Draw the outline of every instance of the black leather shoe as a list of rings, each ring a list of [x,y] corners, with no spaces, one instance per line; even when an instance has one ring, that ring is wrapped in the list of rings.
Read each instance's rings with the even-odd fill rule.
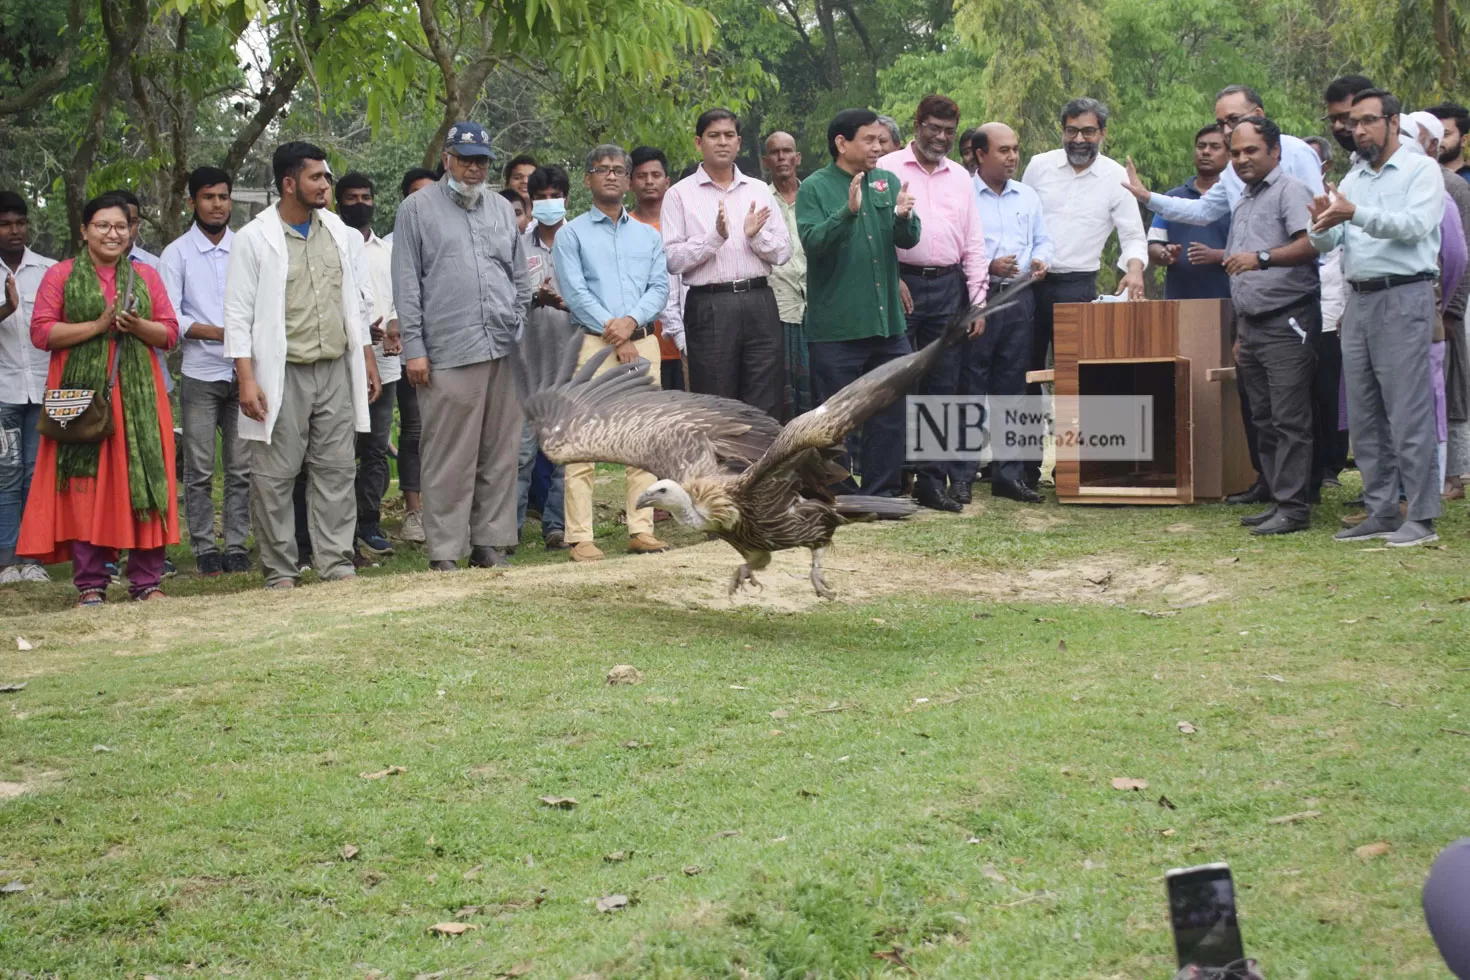
[[[958,513],[962,511],[962,505],[940,490],[927,480],[915,481],[913,497],[923,507],[945,512]]]
[[[438,560],[429,562],[429,567],[431,571],[440,572],[453,572],[459,570],[458,562],[447,560]]]
[[[968,483],[961,483],[950,486],[949,493],[951,498],[961,505],[969,505],[972,501],[972,486]]]
[[[1267,535],[1286,534],[1306,530],[1311,526],[1309,521],[1291,517],[1280,513],[1259,525],[1251,528],[1251,533],[1255,535]]]
[[[1273,503],[1265,510],[1256,514],[1250,515],[1240,518],[1240,524],[1247,527],[1254,527],[1262,525],[1277,515],[1279,511],[1277,505]]]
[[[1227,496],[1224,501],[1230,505],[1243,505],[1270,502],[1270,495],[1264,483],[1258,481],[1245,491]]]
[[[1036,490],[1024,485],[1003,481],[993,480],[991,489],[992,497],[999,497],[1031,504],[1043,503],[1045,498]]]
[[[475,568],[510,567],[510,563],[503,553],[498,549],[490,546],[473,546],[469,562],[469,566]]]

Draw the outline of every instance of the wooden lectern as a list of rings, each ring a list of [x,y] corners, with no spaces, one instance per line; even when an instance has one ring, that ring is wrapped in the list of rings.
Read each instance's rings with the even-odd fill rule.
[[[1055,475],[1058,498],[1061,503],[1128,504],[1187,504],[1199,499],[1216,499],[1247,489],[1255,479],[1244,434],[1232,356],[1231,305],[1228,300],[1190,300],[1057,305],[1054,317],[1054,371],[1031,373],[1027,380],[1053,380],[1057,396],[1098,395],[1154,395],[1152,461],[1097,461],[1058,458]],[[1087,431],[1086,418],[1077,420],[1081,430]]]

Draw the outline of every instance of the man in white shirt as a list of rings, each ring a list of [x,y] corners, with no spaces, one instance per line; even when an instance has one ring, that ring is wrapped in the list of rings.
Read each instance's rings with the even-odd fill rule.
[[[390,480],[388,461],[397,385],[402,372],[400,326],[394,309],[391,264],[392,247],[372,230],[375,186],[365,174],[353,171],[343,176],[336,184],[337,211],[345,224],[362,235],[359,257],[364,271],[363,300],[367,309],[373,353],[384,393],[369,406],[370,432],[357,434],[356,445],[358,460],[355,488],[357,511],[356,544],[375,556],[393,555],[393,546],[381,529],[381,505]]]
[[[191,546],[200,576],[249,572],[250,564],[245,542],[250,530],[249,497],[250,455],[238,436],[239,400],[233,360],[223,354],[225,282],[234,235],[229,226],[232,209],[232,179],[228,173],[215,167],[199,167],[190,175],[188,189],[193,218],[189,230],[165,248],[157,266],[178,317],[182,349],[181,379],[179,388],[185,506]],[[213,489],[218,443],[224,478],[222,523],[226,547],[222,555],[216,540]]]
[[[30,232],[26,200],[13,191],[0,191],[0,584],[49,581],[44,567],[33,559],[18,560],[14,552],[39,444],[38,426],[51,354],[32,345],[29,329],[33,303],[43,275],[56,261],[29,250]]]
[[[1060,113],[1064,147],[1032,157],[1021,180],[1039,194],[1044,222],[1054,235],[1054,256],[1046,278],[1035,286],[1036,304],[1030,370],[1044,369],[1053,333],[1053,307],[1059,303],[1091,302],[1097,298],[1096,279],[1104,246],[1115,230],[1120,244],[1119,268],[1125,272],[1117,292],[1131,300],[1144,299],[1143,273],[1147,263],[1147,240],[1138,206],[1121,184],[1127,173],[1121,165],[1100,153],[1109,114],[1106,104],[1084,96],[1068,102]],[[1041,460],[1027,461],[1024,480],[1033,491],[1039,483]],[[1040,394],[1040,385],[1028,385],[1030,394]]]

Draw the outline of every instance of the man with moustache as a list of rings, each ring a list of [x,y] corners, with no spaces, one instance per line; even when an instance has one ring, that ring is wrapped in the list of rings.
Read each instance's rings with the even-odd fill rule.
[[[1443,210],[1446,196],[1439,163],[1400,144],[1398,99],[1387,91],[1367,88],[1353,96],[1349,119],[1360,164],[1345,177],[1340,190],[1331,186],[1312,203],[1312,244],[1322,253],[1343,246],[1343,268],[1350,290],[1341,336],[1349,418],[1368,518],[1336,535],[1342,541],[1384,540],[1389,547],[1407,547],[1435,542],[1434,520],[1441,511],[1435,411],[1430,361]],[[1406,520],[1400,517],[1398,499],[1401,484],[1406,498]]]
[[[1439,163],[1459,176],[1470,182],[1470,163],[1466,159],[1464,139],[1470,134],[1470,109],[1454,102],[1447,102],[1428,108],[1428,112],[1440,120],[1444,128],[1438,155]]]
[[[419,392],[423,423],[422,458],[425,528],[430,569],[451,572],[466,554],[475,567],[506,567],[505,550],[516,546],[517,461],[523,422],[510,361],[532,297],[522,240],[510,202],[486,189],[486,176],[494,156],[484,127],[467,121],[454,124],[446,135],[443,154],[445,177],[437,184],[407,198],[396,213],[393,271],[395,305],[400,320],[406,372]]]
[[[1231,150],[1234,169],[1245,187],[1234,209],[1223,270],[1229,275],[1239,341],[1237,366],[1247,390],[1257,432],[1261,473],[1273,503],[1262,513],[1240,519],[1255,535],[1273,535],[1305,530],[1309,525],[1308,488],[1313,465],[1312,386],[1316,365],[1315,335],[1320,329],[1320,303],[1317,252],[1307,237],[1312,196],[1306,186],[1280,168],[1281,134],[1275,123],[1262,117],[1245,117],[1232,127]]]
[[[978,169],[973,184],[984,234],[991,293],[1026,277],[1045,277],[1053,258],[1054,246],[1043,216],[1041,199],[1033,188],[1014,179],[1020,159],[1019,137],[1008,125],[992,121],[976,129],[972,138]],[[1016,306],[987,317],[984,334],[966,341],[960,353],[959,394],[980,397],[1022,395],[1026,389],[1025,375],[1032,351],[1032,335],[1035,312],[1035,287],[1020,294]],[[1021,459],[994,459],[991,464],[991,495],[1033,504],[1042,502],[1042,496],[1027,485]],[[951,462],[950,477],[956,500],[967,504],[979,466],[972,461]]]
[[[199,167],[188,176],[188,200],[194,216],[188,231],[164,249],[157,268],[179,316],[182,352],[179,390],[185,507],[191,546],[200,576],[249,572],[250,564],[245,542],[250,530],[250,467],[247,446],[239,437],[239,389],[233,361],[225,355],[223,326],[226,276],[235,235],[228,226],[232,212],[232,179],[226,171],[212,167]],[[222,554],[215,537],[213,490],[218,447],[223,474],[222,515],[224,550]]]
[[[355,479],[355,433],[370,431],[369,406],[381,390],[362,294],[365,273],[355,259],[354,232],[326,208],[331,182],[324,150],[306,142],[289,142],[275,149],[271,164],[280,201],[262,212],[234,238],[226,279],[224,309],[224,355],[234,359],[240,406],[239,437],[252,445],[250,505],[267,588],[293,589],[300,574],[292,496],[297,475],[306,467],[312,543],[317,571],[325,580],[354,579]]]
[[[1165,268],[1165,299],[1229,298],[1231,280],[1222,267],[1230,224],[1229,214],[1204,227],[1170,222],[1156,214],[1149,232],[1149,254],[1151,264]],[[1195,175],[1178,187],[1171,189],[1166,196],[1198,200],[1219,182],[1221,174],[1231,162],[1228,138],[1217,122],[1202,128],[1196,133],[1194,144]]]
[[[660,231],[663,202],[671,185],[667,155],[659,148],[640,145],[631,152],[631,188],[635,203],[630,215],[633,219]],[[655,326],[660,342],[661,366],[661,386],[667,390],[688,390],[684,361],[686,352],[682,314],[684,302],[684,288],[679,275],[669,272],[668,295],[665,308]]]
[[[800,181],[798,173],[802,160],[793,135],[782,131],[775,131],[768,135],[763,145],[763,162],[771,178],[770,188],[791,242],[791,257],[788,262],[773,269],[771,278],[784,335],[786,363],[785,410],[782,418],[788,420],[808,411],[813,407],[811,391],[809,356],[804,325],[807,292],[806,279],[807,266],[805,253],[800,243],[795,207]]]

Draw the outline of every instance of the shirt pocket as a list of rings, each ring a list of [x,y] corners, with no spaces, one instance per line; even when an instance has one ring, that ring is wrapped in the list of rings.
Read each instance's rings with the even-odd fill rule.
[[[340,252],[333,242],[329,247],[322,250],[317,263],[324,285],[330,288],[340,290],[343,280],[343,273]]]

